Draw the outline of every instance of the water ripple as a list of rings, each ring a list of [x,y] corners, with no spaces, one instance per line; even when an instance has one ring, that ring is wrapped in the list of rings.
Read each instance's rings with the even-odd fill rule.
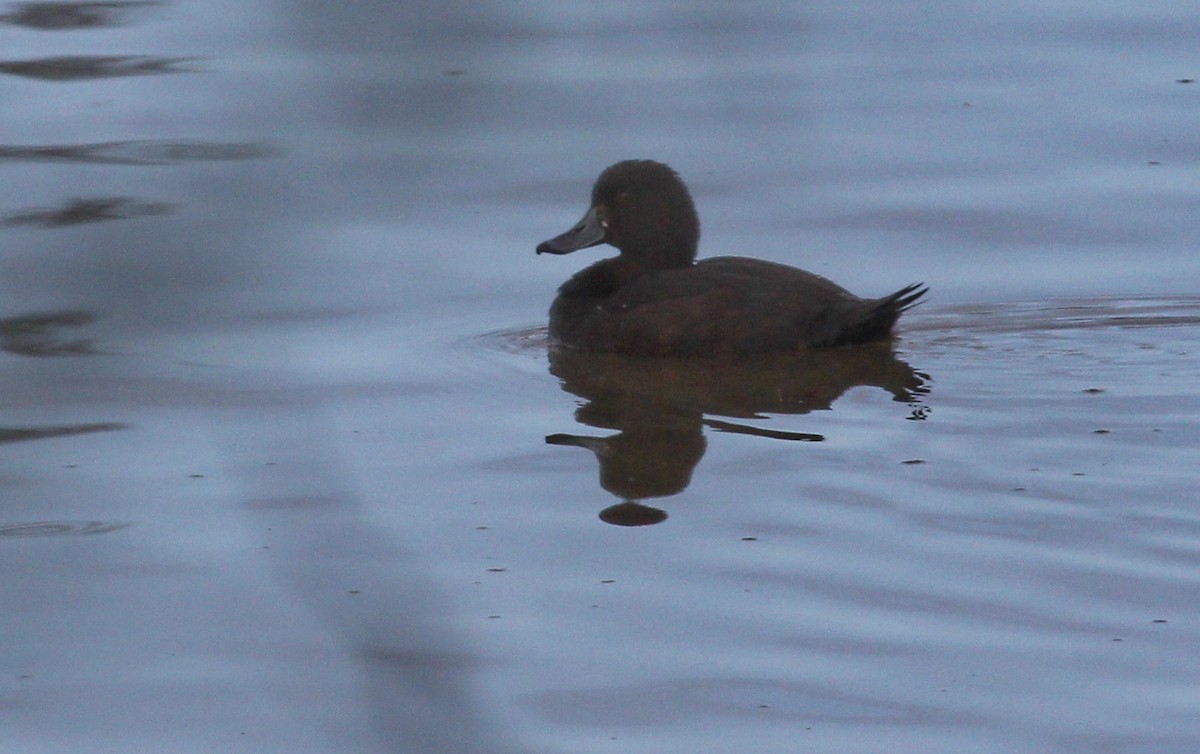
[[[64,30],[111,27],[120,25],[126,17],[126,10],[162,5],[156,0],[105,0],[98,2],[32,2],[15,4],[13,12],[0,15],[0,22],[41,30]]]
[[[127,197],[93,197],[71,199],[62,208],[35,208],[0,217],[0,227],[34,226],[45,228],[57,228],[89,223],[166,214],[173,210],[174,205],[163,202],[146,202]]]
[[[79,536],[86,536],[107,533],[128,527],[130,524],[124,523],[97,521],[44,521],[10,524],[0,526],[0,537],[24,537],[28,538],[39,537]]]
[[[170,165],[184,162],[233,161],[263,158],[276,155],[279,150],[262,142],[179,142],[142,140],[53,145],[0,145],[0,161],[27,162],[56,162],[137,165]]]
[[[14,60],[0,61],[0,72],[23,77],[47,81],[66,81],[191,72],[196,69],[180,68],[180,64],[199,59],[190,57],[163,58],[148,56],[120,56],[90,55],[86,56],[59,56],[28,60]]]

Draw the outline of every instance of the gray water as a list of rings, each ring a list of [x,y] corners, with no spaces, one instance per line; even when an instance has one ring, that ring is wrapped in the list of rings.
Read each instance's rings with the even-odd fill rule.
[[[0,748],[17,752],[1194,752],[1200,745],[1200,521],[1195,497],[1200,430],[1200,261],[1196,245],[1200,16],[1165,2],[972,6],[940,2],[844,4],[285,3],[25,3],[0,8],[0,391]],[[704,225],[701,253],[757,256],[814,270],[866,296],[925,280],[930,301],[906,315],[897,347],[728,367],[548,356],[544,315],[558,283],[605,251],[538,259],[532,248],[576,221],[603,166],[633,156],[669,162],[692,187]]]

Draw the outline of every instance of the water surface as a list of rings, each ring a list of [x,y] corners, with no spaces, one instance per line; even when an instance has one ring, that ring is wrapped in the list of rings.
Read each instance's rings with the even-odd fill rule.
[[[0,96],[8,104],[0,151],[0,391],[0,636],[0,740],[12,751],[447,752],[1193,752],[1200,743],[1195,462],[1200,445],[1200,263],[1196,254],[1195,19],[1167,3],[965,9],[955,4],[671,6],[650,2],[598,8],[547,3],[213,3],[13,3],[0,10]],[[532,249],[579,218],[598,170],[628,156],[668,161],[692,186],[704,224],[703,254],[746,254],[803,266],[872,296],[924,279],[931,301],[907,315],[898,344],[797,359],[704,366],[581,358],[548,350],[543,322],[556,285],[603,250],[547,260]]]

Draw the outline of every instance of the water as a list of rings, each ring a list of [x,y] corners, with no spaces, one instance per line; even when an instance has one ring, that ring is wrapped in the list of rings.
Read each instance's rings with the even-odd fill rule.
[[[1195,20],[1169,3],[964,7],[950,4],[620,6],[352,3],[10,4],[0,34],[0,100],[8,104],[0,151],[0,382],[5,398],[0,427],[0,740],[12,751],[461,752],[1193,752],[1200,743],[1195,462],[1200,444],[1200,305],[1196,251]],[[546,356],[544,316],[557,284],[600,252],[537,259],[532,248],[579,218],[598,170],[634,155],[672,163],[693,188],[704,225],[703,254],[748,254],[806,267],[869,296],[924,279],[931,301],[908,314],[897,348],[716,368]]]

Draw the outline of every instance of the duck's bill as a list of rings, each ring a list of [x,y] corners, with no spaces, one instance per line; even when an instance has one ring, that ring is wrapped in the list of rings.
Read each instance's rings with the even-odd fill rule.
[[[537,246],[536,253],[566,254],[603,243],[607,240],[607,229],[601,218],[597,207],[592,207],[585,215],[581,221],[565,233],[543,242]]]

